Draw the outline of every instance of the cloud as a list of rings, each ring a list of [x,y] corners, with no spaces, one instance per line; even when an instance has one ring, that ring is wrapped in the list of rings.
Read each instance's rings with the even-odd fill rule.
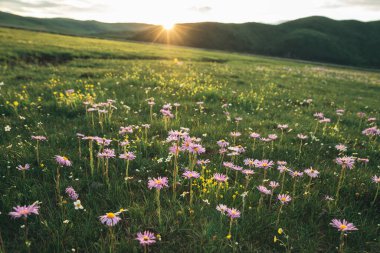
[[[333,8],[352,7],[359,7],[367,9],[377,11],[375,10],[380,10],[380,0],[338,0],[334,2],[330,1],[329,1],[322,6],[324,7],[329,8]]]
[[[190,8],[190,10],[199,12],[204,13],[208,12],[212,10],[212,7],[208,6],[204,6],[196,7],[198,6],[194,6]]]

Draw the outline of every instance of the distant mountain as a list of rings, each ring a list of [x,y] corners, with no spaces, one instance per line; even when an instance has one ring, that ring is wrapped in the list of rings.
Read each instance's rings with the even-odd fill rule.
[[[164,31],[161,26],[133,23],[103,23],[95,21],[80,21],[60,18],[46,19],[23,17],[7,13],[0,12],[0,26],[19,28],[81,36],[87,36],[111,39],[131,40],[172,44],[210,49],[214,49],[299,59],[365,67],[380,67],[380,21],[368,22],[362,22],[351,20],[339,21],[317,16],[309,17],[287,22],[277,25],[270,25],[257,23],[230,24],[210,22],[179,24],[171,31]]]

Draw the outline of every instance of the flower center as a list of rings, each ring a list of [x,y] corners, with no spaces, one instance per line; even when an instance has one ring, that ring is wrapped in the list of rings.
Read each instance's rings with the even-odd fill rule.
[[[285,199],[287,198],[283,197],[280,199],[285,202],[287,200]]]
[[[144,241],[148,241],[149,239],[149,237],[148,236],[144,236],[143,239]]]
[[[108,213],[106,214],[107,218],[111,219],[115,218],[115,214],[113,213]]]
[[[262,167],[267,167],[269,165],[266,163],[261,164],[264,166]]]
[[[342,230],[344,230],[348,227],[346,225],[342,224],[342,226],[341,224],[339,228]]]
[[[19,211],[19,213],[24,215],[29,213],[30,212],[26,209],[22,209],[24,210]]]
[[[69,159],[67,157],[63,156],[63,159],[67,161]]]

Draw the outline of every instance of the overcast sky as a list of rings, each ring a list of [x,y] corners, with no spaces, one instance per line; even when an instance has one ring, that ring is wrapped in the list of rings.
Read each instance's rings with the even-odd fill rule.
[[[253,21],[267,23],[277,23],[302,17],[316,15],[325,16],[339,20],[346,19],[355,19],[365,21],[380,20],[380,0],[0,0],[0,10],[25,16],[42,17],[64,17],[82,20],[96,20],[106,22],[139,22],[157,24],[210,21],[240,23]]]

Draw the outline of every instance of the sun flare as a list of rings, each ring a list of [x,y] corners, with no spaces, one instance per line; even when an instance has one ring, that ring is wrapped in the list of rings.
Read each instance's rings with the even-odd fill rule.
[[[164,27],[162,28],[166,30],[171,30],[175,27],[175,23],[171,22],[167,22],[165,23],[164,23],[160,26]]]

